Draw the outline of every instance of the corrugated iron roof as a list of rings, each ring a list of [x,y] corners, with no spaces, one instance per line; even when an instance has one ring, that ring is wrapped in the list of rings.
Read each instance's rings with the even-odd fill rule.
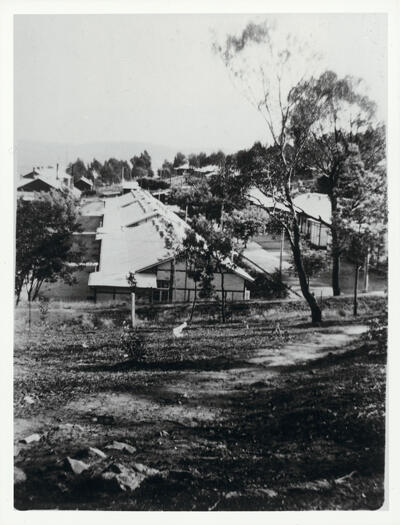
[[[331,219],[331,204],[328,195],[319,193],[313,193],[311,192],[299,195],[293,199],[294,206],[297,212],[302,212],[310,217],[324,222],[330,225]],[[275,209],[283,211],[289,211],[289,208],[283,204],[276,202],[272,197],[265,195],[259,188],[253,187],[248,192],[247,197],[249,201],[266,209]]]
[[[262,246],[255,242],[249,242],[246,248],[243,253],[243,258],[246,259],[260,269],[264,271],[269,274],[274,273],[280,266],[280,262],[279,258],[269,252],[261,247]],[[287,261],[282,261],[282,269],[284,270],[289,269],[290,265]]]
[[[60,179],[45,177],[40,175],[35,177],[35,179],[25,179],[17,185],[17,190],[20,190],[38,180],[57,190],[67,190],[71,192],[75,197],[79,198],[82,192],[78,188],[74,187],[70,187],[66,185]]]
[[[331,218],[332,212],[330,199],[329,199],[328,195],[319,193],[306,193],[296,197],[294,200],[294,203],[296,207],[310,217],[317,220],[321,220],[329,225],[331,222]]]
[[[100,263],[100,271],[88,281],[90,286],[109,286],[104,283],[119,282],[110,286],[127,286],[126,277],[131,271],[136,277],[149,268],[168,260],[175,256],[173,250],[166,247],[166,238],[172,232],[174,242],[178,245],[184,238],[189,225],[167,207],[146,191],[139,188],[119,197],[110,199],[105,202],[103,226],[97,230],[96,238],[101,240]],[[225,265],[244,279],[253,280],[242,268],[234,266],[231,261],[227,260]]]

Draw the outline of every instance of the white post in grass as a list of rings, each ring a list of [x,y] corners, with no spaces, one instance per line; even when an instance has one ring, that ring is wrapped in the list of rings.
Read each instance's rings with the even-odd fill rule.
[[[135,276],[133,272],[129,272],[128,277],[127,275],[127,280],[130,286],[131,294],[131,324],[133,328],[136,324],[135,307],[135,303],[136,281]]]

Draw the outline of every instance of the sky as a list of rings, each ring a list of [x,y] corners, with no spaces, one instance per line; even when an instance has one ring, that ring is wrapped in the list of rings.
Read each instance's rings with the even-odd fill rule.
[[[260,20],[266,17],[235,15],[171,15],[16,15],[14,19],[14,118],[15,141],[25,140],[61,143],[74,143],[131,141],[169,146],[175,150],[194,151],[223,149],[226,153],[250,146],[257,140],[266,141],[265,122],[232,82],[222,62],[211,50],[214,37],[222,38],[228,33],[240,31],[250,19]],[[271,15],[280,33],[290,32],[301,39],[307,39],[313,49],[323,55],[323,64],[341,75],[350,74],[364,79],[370,96],[378,105],[378,118],[386,119],[386,15],[340,14],[303,15]]]

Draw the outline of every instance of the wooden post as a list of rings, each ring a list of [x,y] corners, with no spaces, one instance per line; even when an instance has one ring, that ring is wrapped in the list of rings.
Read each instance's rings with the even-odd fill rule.
[[[135,307],[135,292],[131,292],[131,322],[133,328],[136,324]]]

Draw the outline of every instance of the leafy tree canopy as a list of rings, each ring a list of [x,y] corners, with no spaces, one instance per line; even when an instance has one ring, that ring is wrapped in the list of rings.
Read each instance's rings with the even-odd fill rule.
[[[175,155],[175,157],[173,163],[173,167],[175,168],[185,164],[186,160],[187,160],[185,155],[183,153],[179,152]]]
[[[145,149],[139,156],[135,156],[129,160],[132,162],[132,174],[133,178],[146,177],[153,177],[154,173],[151,166],[151,157]]]
[[[17,203],[16,244],[16,269],[15,292],[18,305],[22,289],[26,288],[29,302],[35,300],[40,290],[42,283],[46,281],[53,282],[59,279],[72,283],[73,279],[73,273],[78,267],[67,263],[78,263],[81,259],[82,253],[73,246],[73,233],[80,231],[78,207],[70,192],[53,191],[38,195],[36,199],[31,201],[19,199]]]
[[[74,182],[76,182],[82,178],[82,177],[91,178],[90,170],[89,169],[82,160],[78,158],[75,162],[69,164],[66,170],[70,175],[73,175]]]

